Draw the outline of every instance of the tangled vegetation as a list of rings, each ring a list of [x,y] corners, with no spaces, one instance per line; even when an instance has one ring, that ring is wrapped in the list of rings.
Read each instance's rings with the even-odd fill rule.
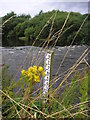
[[[41,95],[41,91],[40,89],[39,93],[36,91],[32,91],[32,95],[30,91],[32,87],[32,86],[29,85],[30,81],[28,82],[23,81],[26,83],[26,87],[24,86],[23,82],[17,82],[17,84],[11,81],[13,81],[9,75],[8,77],[7,72],[7,68],[4,68],[3,71],[3,76],[2,80],[3,92],[7,92],[3,94],[2,95],[2,113],[3,119],[7,118],[8,119],[15,118],[13,119],[21,118],[19,119],[27,118],[42,119],[58,119],[63,118],[82,119],[88,119],[88,103],[89,99],[88,92],[89,91],[88,84],[90,73],[90,71],[86,68],[85,67],[85,71],[83,74],[79,72],[76,72],[72,78],[70,83],[63,86],[61,86],[64,87],[63,93],[62,91],[61,95],[49,96],[48,99],[47,103],[44,104],[43,102],[43,98]],[[18,86],[22,88],[22,91],[16,93],[12,91],[16,86]],[[29,87],[27,87],[28,84]],[[7,81],[6,79],[7,77]]]

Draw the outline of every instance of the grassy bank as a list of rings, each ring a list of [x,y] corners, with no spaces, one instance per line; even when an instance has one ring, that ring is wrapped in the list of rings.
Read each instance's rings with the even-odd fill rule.
[[[44,105],[43,101],[42,92],[42,87],[38,89],[40,89],[41,90],[32,91],[32,93],[28,91],[30,87],[24,87],[23,81],[21,82],[14,83],[14,82],[11,76],[7,75],[7,68],[4,68],[2,72],[2,112],[3,119],[5,118],[9,119],[10,118],[14,119],[21,118],[19,119],[27,118],[27,119],[32,117],[38,119],[50,119],[48,118],[55,119],[65,118],[80,119],[87,119],[89,118],[88,113],[88,106],[89,98],[88,93],[89,89],[88,86],[88,82],[90,78],[90,70],[86,68],[81,72],[78,71],[74,73],[74,74],[72,77],[71,82],[68,83],[68,80],[60,89],[64,88],[60,95],[59,95],[57,90],[57,95],[56,93],[52,95],[53,91],[51,90],[49,94],[48,100]],[[13,92],[13,90],[15,87],[19,87],[18,91],[17,92]],[[27,95],[26,93],[27,90]]]

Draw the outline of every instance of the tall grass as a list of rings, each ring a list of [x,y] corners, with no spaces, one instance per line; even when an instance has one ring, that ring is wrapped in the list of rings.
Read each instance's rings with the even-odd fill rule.
[[[88,94],[89,89],[88,87],[88,83],[90,75],[89,65],[86,59],[89,53],[89,47],[85,50],[81,56],[79,57],[74,65],[66,71],[65,70],[62,74],[58,74],[59,71],[72,45],[79,33],[88,17],[88,16],[85,18],[83,22],[79,28],[70,45],[70,46],[62,59],[62,61],[59,66],[56,73],[55,77],[50,81],[50,83],[49,87],[52,88],[52,85],[56,83],[59,79],[61,82],[56,89],[50,89],[48,99],[46,103],[44,105],[43,101],[42,92],[42,87],[44,86],[40,86],[36,91],[28,92],[29,91],[29,87],[24,87],[28,85],[28,81],[23,81],[23,79],[21,76],[17,83],[14,83],[14,80],[18,74],[24,64],[30,53],[42,32],[50,23],[51,21],[51,26],[50,30],[49,35],[45,41],[40,44],[41,48],[40,49],[41,52],[43,47],[46,53],[47,52],[49,44],[52,40],[52,46],[51,44],[50,50],[54,50],[57,42],[64,33],[74,25],[72,25],[68,28],[64,29],[68,21],[70,14],[69,12],[68,14],[62,27],[62,28],[53,35],[53,27],[55,19],[57,12],[52,16],[50,18],[43,27],[42,29],[34,41],[31,47],[23,61],[22,64],[17,72],[13,78],[10,77],[12,76],[7,75],[7,69],[9,68],[4,68],[2,71],[2,89],[0,89],[0,91],[2,94],[2,118],[12,118],[17,119],[15,118],[24,119],[22,118],[29,119],[33,118],[36,119],[65,119],[63,118],[71,119],[69,118],[75,119],[79,119],[77,118],[84,119],[89,119],[88,110],[89,97]],[[38,53],[37,57],[36,59],[33,55],[32,61],[28,66],[28,67],[35,64],[35,63],[39,63],[37,65],[38,67],[43,59],[43,55]],[[81,69],[78,69],[78,67],[83,61],[86,63],[86,67]],[[16,87],[19,91],[15,92],[14,91]],[[69,82],[68,79],[72,74],[72,79],[71,77]],[[60,94],[58,94],[59,92],[60,90]]]

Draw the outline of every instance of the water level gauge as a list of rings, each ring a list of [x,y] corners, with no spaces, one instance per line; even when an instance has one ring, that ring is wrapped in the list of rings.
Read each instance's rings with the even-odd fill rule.
[[[47,100],[49,88],[49,83],[51,79],[51,73],[52,75],[51,71],[52,73],[52,68],[53,64],[52,63],[54,55],[54,52],[52,51],[47,51],[45,55],[44,67],[45,75],[44,79],[43,80],[43,97],[45,98],[44,101],[45,102]]]

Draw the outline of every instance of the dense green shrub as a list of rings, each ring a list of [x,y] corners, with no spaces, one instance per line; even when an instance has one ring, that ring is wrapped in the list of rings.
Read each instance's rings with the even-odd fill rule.
[[[56,11],[54,9],[53,11],[45,13],[41,12],[41,13],[32,18],[31,17],[30,15],[20,15],[13,18],[9,21],[3,26],[3,36],[2,45],[5,46],[11,46],[28,45],[32,45],[33,42],[43,27],[50,18],[51,16],[52,18],[47,26],[48,27],[45,27],[38,39],[40,41],[42,39],[47,39],[47,37],[48,37],[51,25],[53,19]],[[64,33],[64,35],[58,40],[57,45],[61,45],[62,46],[66,45],[70,45],[71,42],[75,34],[79,28],[81,24],[87,15],[83,15],[79,13],[70,12],[70,16],[64,30],[73,25],[73,27]],[[90,18],[88,18],[88,19],[85,23],[77,37],[73,44],[80,44],[78,45],[85,44],[89,44],[88,34]],[[68,12],[59,11],[58,9],[56,16],[53,28],[53,34],[62,28],[62,24],[63,25],[68,13]],[[2,18],[3,23],[6,20],[10,17],[16,14],[14,12],[10,12],[12,13],[9,13],[3,17]],[[19,37],[22,37],[27,38],[23,41],[20,41]],[[35,45],[38,46],[40,42],[37,41]]]

